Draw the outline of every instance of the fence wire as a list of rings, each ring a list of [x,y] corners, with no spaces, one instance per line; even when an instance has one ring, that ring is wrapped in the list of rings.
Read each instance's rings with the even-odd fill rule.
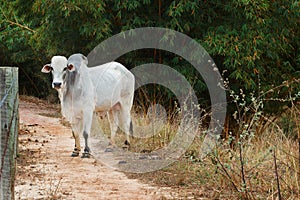
[[[14,183],[16,167],[17,146],[18,130],[18,123],[19,119],[18,112],[18,68],[6,67],[0,67],[0,200],[5,200],[14,199]]]

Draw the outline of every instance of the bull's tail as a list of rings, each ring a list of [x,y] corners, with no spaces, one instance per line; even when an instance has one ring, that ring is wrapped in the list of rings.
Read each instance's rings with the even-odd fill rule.
[[[129,131],[131,136],[133,137],[133,126],[132,121],[131,119],[130,124]]]

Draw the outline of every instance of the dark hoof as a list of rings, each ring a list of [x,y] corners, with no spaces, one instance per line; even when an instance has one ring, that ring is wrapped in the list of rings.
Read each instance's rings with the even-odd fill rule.
[[[91,154],[88,152],[84,152],[81,157],[82,158],[90,158]]]
[[[124,145],[122,147],[123,150],[129,150],[130,148],[130,143],[126,140],[125,139]]]
[[[144,155],[142,156],[140,156],[139,159],[142,160],[149,158],[148,157]]]
[[[129,150],[130,148],[130,146],[128,145],[123,145],[122,148],[124,150]]]
[[[124,161],[119,161],[118,165],[119,164],[126,164],[128,162]]]
[[[151,153],[151,150],[146,149],[142,149],[144,150],[140,151],[140,153],[149,153],[147,154]]]
[[[83,153],[81,158],[90,158],[90,154],[91,156],[90,151],[90,150],[88,146],[86,146],[84,150],[84,153]]]
[[[104,152],[113,152],[113,149],[108,147],[109,148],[106,148]]]
[[[73,151],[71,155],[71,157],[78,157],[79,155],[79,151]]]

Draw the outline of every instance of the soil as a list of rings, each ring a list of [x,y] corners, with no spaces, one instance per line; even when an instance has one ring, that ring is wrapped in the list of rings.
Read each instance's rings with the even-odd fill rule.
[[[70,156],[74,146],[74,140],[71,136],[71,130],[69,127],[62,125],[60,116],[59,105],[52,105],[33,98],[22,98],[20,101],[19,112],[20,110],[20,126],[17,165],[17,171],[15,185],[15,199],[74,199],[78,200],[82,199],[86,200],[91,199],[152,199],[172,199],[176,198],[175,192],[171,192],[171,188],[155,186],[141,182],[140,180],[128,178],[124,173],[115,170],[103,165],[100,161],[94,158],[84,158]]]

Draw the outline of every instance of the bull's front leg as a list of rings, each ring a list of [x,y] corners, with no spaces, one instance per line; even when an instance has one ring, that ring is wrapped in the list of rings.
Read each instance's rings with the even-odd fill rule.
[[[90,151],[91,153],[88,143],[88,139],[90,132],[92,124],[93,112],[94,111],[88,111],[84,113],[83,124],[83,136],[85,141],[85,145],[84,152],[82,156],[82,158],[89,158],[90,156]]]
[[[72,157],[76,157],[80,155],[79,154],[81,150],[80,142],[80,138],[78,133],[77,131],[73,131],[72,129],[72,133],[75,140],[75,146],[73,151],[71,155]]]
[[[89,133],[85,131],[83,131],[83,135],[85,142],[85,146],[84,151],[82,155],[82,158],[89,158],[90,156],[90,149],[88,145],[88,141]]]

